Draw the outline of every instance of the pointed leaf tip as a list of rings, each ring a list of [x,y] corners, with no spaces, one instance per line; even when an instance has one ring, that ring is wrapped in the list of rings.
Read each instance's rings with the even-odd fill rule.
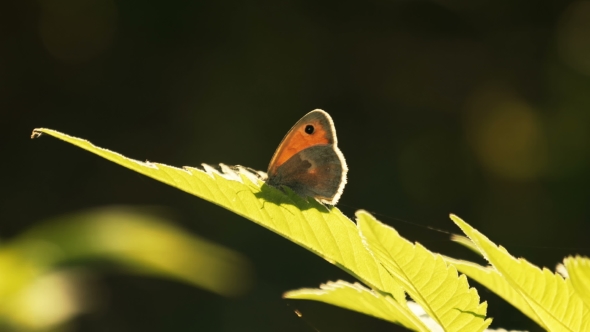
[[[37,138],[41,136],[43,132],[43,128],[36,128],[32,131],[31,135],[31,139],[33,139]]]

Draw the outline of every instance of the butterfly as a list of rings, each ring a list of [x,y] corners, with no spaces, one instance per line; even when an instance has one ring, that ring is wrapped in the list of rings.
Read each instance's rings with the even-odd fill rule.
[[[343,155],[337,145],[336,133],[333,121],[328,113],[320,109],[316,109],[303,116],[289,131],[280,143],[269,164],[267,174],[267,184],[277,188],[287,187],[300,196],[305,197],[312,197],[325,204],[336,205],[341,196],[346,183],[348,169]]]

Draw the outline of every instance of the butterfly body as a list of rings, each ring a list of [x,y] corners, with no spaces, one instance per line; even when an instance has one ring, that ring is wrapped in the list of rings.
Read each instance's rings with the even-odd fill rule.
[[[289,187],[293,192],[303,197],[312,197],[324,203],[334,205],[338,202],[346,182],[346,176],[348,169],[344,158],[337,145],[337,140],[333,122],[329,114],[321,110],[314,110],[306,115],[297,122],[287,134],[277,149],[269,165],[267,184],[279,188],[283,186]]]

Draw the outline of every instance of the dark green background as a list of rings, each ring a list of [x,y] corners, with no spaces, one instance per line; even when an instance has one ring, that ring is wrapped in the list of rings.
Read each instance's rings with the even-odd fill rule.
[[[252,260],[257,276],[255,288],[242,298],[227,299],[175,282],[108,274],[101,279],[109,301],[100,311],[76,319],[73,331],[393,331],[388,323],[322,304],[281,300],[282,292],[301,287],[316,287],[327,280],[354,280],[344,272],[285,239],[216,206],[139,175],[72,146],[47,137],[33,141],[28,138],[34,127],[48,127],[84,138],[130,157],[180,166],[224,162],[263,170],[286,131],[304,114],[318,107],[330,112],[336,124],[340,146],[349,164],[349,182],[338,206],[349,216],[361,208],[379,213],[379,218],[413,241],[419,241],[434,251],[469,259],[478,259],[442,234],[393,219],[458,232],[447,216],[454,212],[515,255],[551,269],[567,254],[590,254],[590,207],[588,200],[590,177],[590,64],[590,11],[586,3],[565,1],[218,1],[8,0],[0,4],[0,90],[2,174],[0,201],[0,236],[7,240],[42,219],[85,208],[116,204],[164,206],[174,213],[176,221],[188,230],[243,253]],[[540,330],[532,322],[483,288],[477,287],[497,328]],[[304,320],[292,313],[296,308],[303,313]]]

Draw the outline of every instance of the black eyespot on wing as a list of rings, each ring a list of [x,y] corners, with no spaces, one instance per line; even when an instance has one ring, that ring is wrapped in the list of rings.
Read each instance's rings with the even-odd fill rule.
[[[305,128],[305,132],[310,135],[314,133],[315,129],[313,125],[307,125]]]

